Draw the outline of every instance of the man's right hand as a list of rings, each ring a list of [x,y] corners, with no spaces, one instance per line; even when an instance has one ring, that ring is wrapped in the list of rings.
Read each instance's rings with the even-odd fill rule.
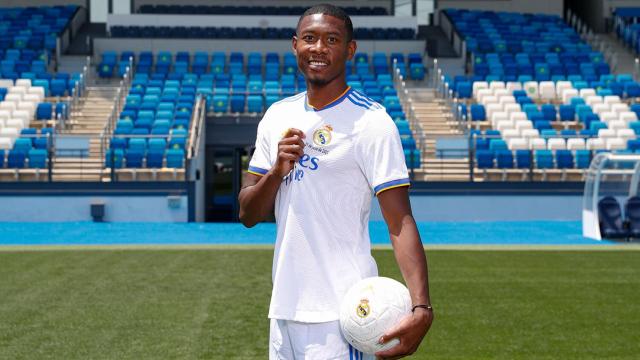
[[[303,156],[305,144],[302,139],[304,139],[305,135],[300,129],[291,128],[287,130],[282,139],[278,144],[278,153],[276,162],[272,170],[273,174],[281,178],[289,174],[289,173],[293,168],[296,162]]]

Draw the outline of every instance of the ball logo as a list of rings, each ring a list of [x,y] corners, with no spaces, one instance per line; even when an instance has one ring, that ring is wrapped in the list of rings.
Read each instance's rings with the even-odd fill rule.
[[[325,126],[316,130],[315,131],[313,135],[313,140],[316,145],[320,146],[324,146],[328,145],[331,141],[332,137],[331,131],[333,130],[331,126],[329,125],[325,125]]]
[[[370,308],[368,299],[361,299],[359,304],[356,309],[356,312],[358,316],[362,318],[366,318],[370,313]]]

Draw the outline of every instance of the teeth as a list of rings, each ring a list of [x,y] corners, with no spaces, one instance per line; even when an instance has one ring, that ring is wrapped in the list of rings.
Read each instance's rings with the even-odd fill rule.
[[[326,63],[317,61],[311,61],[309,62],[313,65],[323,66],[327,64]]]

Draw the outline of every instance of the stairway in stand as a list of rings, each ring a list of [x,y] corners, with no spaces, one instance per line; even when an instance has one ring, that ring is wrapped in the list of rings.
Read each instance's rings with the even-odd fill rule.
[[[78,104],[67,122],[66,129],[58,132],[57,138],[56,154],[53,159],[53,171],[52,176],[54,181],[101,181],[104,164],[104,154],[101,145],[101,136],[111,113],[119,84],[115,82],[111,84],[102,84],[98,86],[88,86],[83,97],[80,98]]]
[[[459,139],[465,136],[462,130],[458,128],[458,123],[453,116],[449,107],[444,100],[439,97],[435,89],[423,87],[419,88],[409,88],[409,96],[412,100],[415,116],[425,135],[425,146],[422,153],[421,168],[414,171],[414,180],[419,181],[469,181],[469,161],[467,156],[452,157],[451,154],[437,154],[436,145],[436,139]]]

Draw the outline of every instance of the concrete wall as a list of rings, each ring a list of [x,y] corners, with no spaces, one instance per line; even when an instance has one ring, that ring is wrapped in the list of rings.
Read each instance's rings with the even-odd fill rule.
[[[188,222],[188,199],[186,195],[178,196],[178,208],[173,208],[169,206],[168,196],[151,196],[127,195],[125,196],[2,196],[0,200],[2,204],[0,208],[0,222],[58,222],[81,221],[92,221],[90,206],[92,202],[101,201],[105,203],[105,216],[104,221],[111,222]]]
[[[448,195],[444,196],[432,195],[412,195],[410,199],[414,217],[418,221],[540,221],[553,220],[580,221],[582,217],[582,195]],[[384,221],[378,203],[374,201],[372,205],[371,221]]]
[[[481,10],[502,11],[512,12],[535,13],[555,14],[556,15],[563,16],[563,0],[465,0],[440,0],[436,2],[439,9],[453,8]]]
[[[0,7],[17,7],[40,6],[68,5],[75,4],[81,6],[86,7],[87,0],[0,0]]]
[[[135,39],[113,38],[95,38],[94,43],[94,56],[99,56],[105,51],[137,51],[187,51],[193,52],[198,51],[223,51],[227,52],[238,51],[247,53],[252,51],[285,53],[292,52],[290,40],[248,40],[236,41],[217,39],[206,40],[202,39]],[[387,53],[396,52],[408,53],[413,52],[424,53],[425,47],[425,40],[404,40],[384,41],[362,40],[357,42],[358,52],[371,53],[378,51]]]

